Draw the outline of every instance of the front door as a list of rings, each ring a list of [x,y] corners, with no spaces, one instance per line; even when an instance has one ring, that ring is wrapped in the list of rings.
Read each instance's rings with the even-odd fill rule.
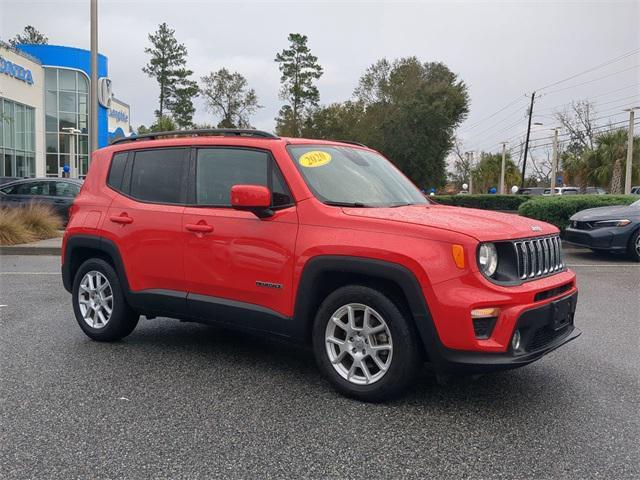
[[[186,207],[183,221],[184,235],[184,259],[186,282],[189,289],[189,306],[193,314],[205,320],[209,318],[237,323],[245,323],[252,319],[259,323],[264,320],[290,316],[294,251],[298,227],[297,213],[293,199],[275,162],[268,151],[226,147],[215,148],[198,148],[193,156],[191,206]],[[261,219],[252,213],[231,209],[230,194],[231,187],[238,184],[265,185],[272,191],[273,216]],[[249,325],[259,329],[262,325]]]

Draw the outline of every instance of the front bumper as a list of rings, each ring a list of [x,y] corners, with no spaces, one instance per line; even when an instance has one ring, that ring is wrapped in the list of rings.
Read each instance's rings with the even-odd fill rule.
[[[574,321],[575,309],[577,301],[577,290],[569,295],[540,306],[526,310],[519,316],[515,327],[521,331],[523,348],[519,352],[514,352],[509,348],[506,352],[494,353],[454,350],[441,346],[438,353],[432,360],[437,371],[441,373],[458,373],[475,374],[521,367],[540,359],[545,355],[580,336],[581,332],[575,328]],[[556,318],[554,314],[554,307],[561,302],[566,302],[570,303],[567,319],[560,328],[556,328]]]
[[[633,229],[628,229],[625,227],[610,227],[598,228],[590,230],[585,230],[569,227],[565,229],[564,239],[569,243],[596,250],[625,251],[631,234]]]

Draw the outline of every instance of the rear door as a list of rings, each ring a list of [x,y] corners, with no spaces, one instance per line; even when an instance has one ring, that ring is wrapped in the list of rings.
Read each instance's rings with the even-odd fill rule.
[[[250,311],[289,316],[295,243],[298,229],[298,218],[293,198],[275,161],[268,151],[246,148],[212,147],[194,149],[192,156],[190,205],[185,208],[183,232],[185,273],[189,292],[189,309],[195,315],[204,319],[236,309],[240,314],[230,321],[239,322],[256,317],[246,313]],[[271,217],[261,219],[251,212],[234,210],[231,206],[230,197],[231,186],[239,184],[265,185],[272,191],[272,208],[275,214]],[[205,226],[209,231],[193,231],[193,226]]]
[[[188,165],[188,148],[165,148],[133,151],[114,155],[107,183],[116,192],[103,225],[107,237],[115,242],[121,254],[131,291],[157,295],[174,296],[176,292],[184,292],[184,278],[182,232],[182,217],[186,195],[186,180]]]

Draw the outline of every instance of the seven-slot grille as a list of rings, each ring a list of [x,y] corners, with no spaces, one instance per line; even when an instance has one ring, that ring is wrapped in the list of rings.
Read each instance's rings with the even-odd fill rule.
[[[521,280],[525,280],[537,278],[550,275],[562,270],[564,267],[561,248],[561,241],[559,236],[552,236],[519,241],[514,242],[517,256],[518,266],[518,275]]]

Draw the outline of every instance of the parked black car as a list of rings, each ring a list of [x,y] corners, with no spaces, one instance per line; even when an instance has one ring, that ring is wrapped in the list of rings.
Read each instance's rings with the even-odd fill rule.
[[[66,178],[32,178],[14,181],[0,186],[0,206],[5,207],[20,206],[30,202],[37,202],[50,205],[65,221],[68,217],[68,211],[74,199],[79,192],[82,185],[82,181],[76,179]]]
[[[628,206],[611,206],[601,207],[584,210],[573,215],[570,219],[570,225],[565,231],[565,241],[589,248],[595,251],[608,251],[622,253],[626,252],[633,260],[640,262],[640,199]]]

